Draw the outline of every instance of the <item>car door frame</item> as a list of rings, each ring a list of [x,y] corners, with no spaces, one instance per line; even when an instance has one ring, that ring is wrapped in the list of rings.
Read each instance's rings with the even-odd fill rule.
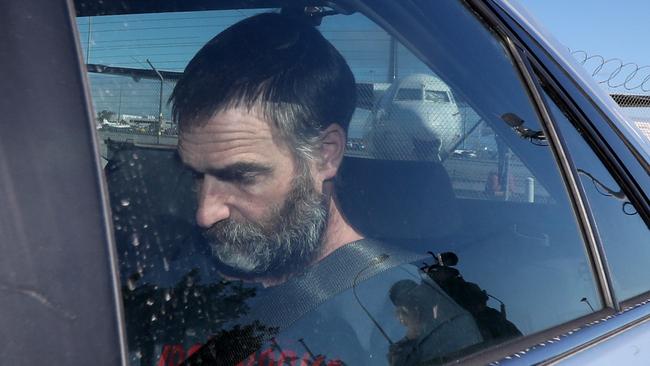
[[[540,94],[541,86],[535,80],[539,73],[563,98],[585,133],[593,149],[621,186],[647,223],[649,222],[648,205],[648,160],[643,149],[625,127],[625,121],[611,110],[611,106],[601,100],[593,88],[601,88],[597,85],[582,83],[575,71],[558,61],[563,59],[558,55],[553,54],[549,39],[544,37],[505,0],[487,0],[485,6],[478,4],[477,8],[483,10],[483,15],[495,22],[507,39],[516,44],[515,48],[529,86],[547,128],[555,129],[554,123]],[[592,258],[602,263],[597,265],[601,283],[606,280],[610,298],[609,304],[602,318],[552,338],[547,341],[512,354],[501,360],[500,364],[529,364],[533,363],[554,364],[571,358],[585,350],[598,345],[601,351],[606,348],[605,343],[626,335],[628,331],[644,328],[646,337],[650,328],[644,325],[650,318],[650,292],[625,301],[618,301],[611,285],[611,278],[606,260],[606,253],[593,227],[593,218],[584,192],[575,184],[573,196],[582,202],[582,208],[578,207],[578,214],[583,216],[582,221],[590,226],[587,233],[592,236],[589,250]],[[577,182],[575,168],[571,162],[570,152],[562,138],[557,136],[551,136],[563,151],[562,156],[569,162],[571,173]]]
[[[0,265],[0,324],[0,352],[3,364],[110,365],[126,365],[126,349],[124,339],[124,325],[118,286],[117,259],[112,238],[112,226],[107,205],[107,191],[102,176],[91,103],[81,56],[72,0],[10,1],[1,3],[0,68],[3,72],[2,98],[0,105],[2,129],[0,136],[0,202],[7,204],[0,212],[0,227],[3,255]]]

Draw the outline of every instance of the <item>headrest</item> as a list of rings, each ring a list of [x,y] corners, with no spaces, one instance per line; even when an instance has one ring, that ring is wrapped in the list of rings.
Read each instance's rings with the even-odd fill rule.
[[[337,185],[337,195],[343,214],[351,225],[368,237],[384,240],[402,240],[423,239],[429,241],[444,238],[454,233],[461,225],[460,214],[447,172],[440,163],[429,161],[403,161],[372,159],[346,156],[339,171],[339,181]]]

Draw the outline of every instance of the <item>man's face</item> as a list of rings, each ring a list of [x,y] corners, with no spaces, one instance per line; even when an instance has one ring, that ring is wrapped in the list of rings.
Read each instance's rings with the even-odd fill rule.
[[[315,259],[321,251],[321,237],[327,222],[327,213],[321,193],[315,187],[307,164],[297,164],[289,147],[274,133],[269,123],[257,115],[243,108],[233,108],[218,113],[203,124],[182,131],[179,142],[179,151],[184,163],[198,173],[197,191],[198,197],[197,222],[204,229],[215,256],[225,267],[221,269],[225,274],[244,279],[252,279],[264,277],[281,277],[303,268]]]

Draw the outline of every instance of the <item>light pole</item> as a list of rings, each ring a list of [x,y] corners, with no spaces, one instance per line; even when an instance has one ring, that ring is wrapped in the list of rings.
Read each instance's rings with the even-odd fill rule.
[[[157,144],[160,144],[160,139],[162,124],[162,117],[163,119],[162,111],[163,89],[164,78],[163,77],[160,73],[153,65],[150,61],[149,59],[145,59],[155,73],[157,74],[160,80],[159,103],[159,115],[158,119],[157,138]]]
[[[90,50],[90,45],[92,29],[92,17],[88,17],[88,31],[87,40],[86,59],[86,66],[89,62]]]

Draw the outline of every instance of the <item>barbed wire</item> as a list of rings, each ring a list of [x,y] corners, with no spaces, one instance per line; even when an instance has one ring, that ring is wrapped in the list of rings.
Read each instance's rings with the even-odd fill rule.
[[[607,58],[599,54],[590,54],[583,50],[576,50],[570,52],[591,74],[598,83],[607,85],[610,89],[617,89],[622,88],[629,91],[638,90],[645,92],[650,92],[650,65],[646,65],[642,66],[633,62],[626,62],[618,58]]]

